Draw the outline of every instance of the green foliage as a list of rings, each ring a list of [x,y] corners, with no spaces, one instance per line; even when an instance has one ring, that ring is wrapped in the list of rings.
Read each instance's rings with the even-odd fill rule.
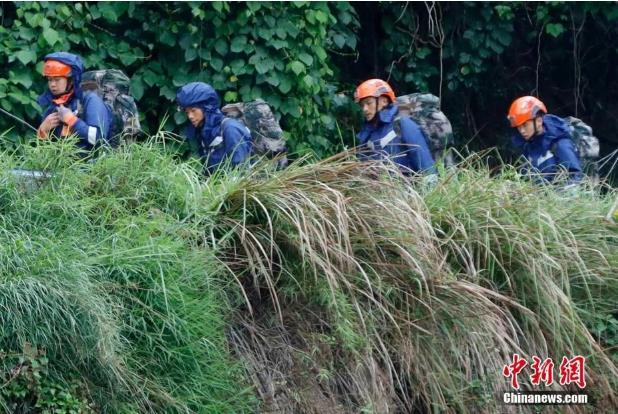
[[[50,374],[48,366],[49,362],[44,349],[37,349],[25,341],[21,355],[7,355],[0,350],[0,363],[3,367],[3,372],[1,393],[2,397],[0,403],[6,411],[14,413],[31,412],[66,414],[88,414],[97,412],[84,396],[84,384],[77,380],[72,380],[68,384],[58,379],[54,379]]]
[[[352,31],[357,25],[355,13],[348,3],[313,2],[248,4],[223,2],[203,3],[102,3],[16,3],[14,13],[9,12],[10,5],[2,6],[4,15],[1,33],[0,53],[8,57],[7,75],[0,77],[0,96],[4,109],[35,123],[40,109],[34,99],[46,87],[40,75],[41,58],[52,51],[65,50],[78,53],[84,58],[86,68],[119,67],[132,75],[131,89],[146,120],[145,127],[153,132],[166,112],[173,112],[176,89],[189,81],[206,81],[219,91],[225,103],[240,100],[246,101],[261,97],[271,104],[289,133],[290,147],[301,152],[313,150],[320,155],[332,152],[336,141],[334,120],[320,117],[331,110],[333,83],[336,79],[329,53],[356,47],[356,38]],[[169,129],[185,121],[184,116],[178,112],[165,127]],[[0,117],[0,129],[13,123]]]
[[[493,57],[502,54],[510,46],[512,41],[514,16],[512,6],[500,5],[490,7],[482,3],[466,3],[458,13],[429,16],[437,26],[431,31],[418,32],[422,16],[413,12],[401,13],[402,6],[386,6],[387,12],[384,17],[385,24],[398,27],[401,31],[394,31],[384,44],[389,56],[402,56],[404,61],[395,67],[392,73],[393,78],[399,83],[407,85],[410,91],[430,91],[435,83],[429,81],[441,76],[449,90],[453,90],[478,88],[486,81],[485,77],[494,63]],[[444,64],[447,69],[445,73],[439,74],[439,51],[442,47]],[[465,28],[455,37],[449,33],[457,27]],[[411,37],[410,33],[419,33]]]
[[[383,163],[361,163],[346,153],[315,163],[297,162],[282,171],[260,162],[250,169],[221,172],[204,180],[195,164],[176,161],[168,151],[169,138],[159,137],[87,160],[77,156],[73,141],[43,142],[24,147],[20,154],[0,153],[0,309],[0,347],[5,353],[1,377],[24,372],[2,395],[4,404],[26,404],[110,413],[125,412],[205,413],[275,411],[283,407],[297,413],[333,404],[349,412],[427,410],[468,412],[499,411],[500,401],[490,397],[508,386],[500,371],[513,352],[559,359],[572,354],[586,355],[586,374],[594,386],[595,400],[615,405],[616,380],[614,299],[618,293],[618,226],[603,220],[617,193],[600,194],[597,188],[583,188],[567,195],[530,183],[511,169],[502,177],[492,177],[488,168],[473,161],[446,172],[434,187],[427,187],[419,177],[402,177],[397,166]],[[16,166],[48,171],[51,175],[34,181],[14,172]]]
[[[27,342],[37,349],[45,349],[50,382],[41,382],[41,390],[25,394],[24,398],[58,406],[57,397],[69,405],[71,397],[83,400],[72,388],[76,378],[100,412],[191,412],[209,413],[250,411],[255,404],[237,363],[233,362],[226,346],[224,315],[234,299],[234,292],[224,293],[228,285],[227,272],[214,257],[210,243],[204,244],[204,223],[212,222],[212,198],[202,202],[198,170],[188,164],[178,165],[165,153],[161,142],[151,147],[136,146],[131,153],[101,154],[96,163],[78,158],[73,141],[25,146],[23,157],[0,155],[2,188],[0,195],[2,222],[0,233],[0,299],[0,347],[9,355],[19,355]],[[9,169],[16,165],[54,172],[53,176],[38,183],[10,174]],[[0,374],[9,375],[15,364],[8,361]],[[5,403],[11,403],[12,393]]]
[[[469,132],[475,147],[497,144],[506,132],[502,122],[505,110],[516,95],[537,93],[560,115],[579,115],[594,126],[601,138],[612,141],[615,119],[613,87],[606,87],[613,77],[616,48],[607,47],[617,35],[618,8],[612,2],[480,3],[469,2],[437,3],[428,8],[424,3],[386,3],[363,5],[344,2],[311,2],[246,4],[229,2],[159,3],[23,3],[3,2],[0,6],[0,53],[7,57],[0,80],[1,107],[36,125],[40,109],[34,99],[46,87],[39,74],[42,56],[54,50],[68,50],[82,54],[88,68],[120,67],[132,75],[132,90],[139,102],[146,130],[152,134],[166,118],[165,129],[178,131],[186,116],[175,110],[173,99],[178,86],[193,80],[212,82],[225,103],[262,97],[271,103],[281,120],[293,152],[313,151],[321,157],[353,144],[353,128],[359,120],[349,99],[353,85],[372,76],[389,78],[398,92],[428,91],[442,94],[445,111],[457,130]],[[0,132],[13,128],[9,135],[15,141],[26,129],[0,114]],[[370,11],[361,28],[355,9]]]
[[[591,333],[603,347],[609,350],[609,352],[613,359],[615,364],[618,364],[618,352],[614,351],[618,348],[618,320],[614,311],[610,309],[596,309],[582,310],[582,318],[588,327]]]

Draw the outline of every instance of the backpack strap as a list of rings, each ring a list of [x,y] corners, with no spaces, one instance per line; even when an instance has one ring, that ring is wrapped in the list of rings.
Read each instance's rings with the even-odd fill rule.
[[[399,115],[393,119],[393,130],[396,134],[397,136],[401,136],[403,139],[401,128],[401,116]]]
[[[402,142],[404,141],[404,137],[402,133],[401,122],[401,116],[399,115],[393,119],[393,131],[390,131],[395,133],[395,136],[400,136],[402,140]],[[422,136],[425,140],[429,148],[431,148],[431,146],[423,130],[419,124],[419,128]],[[409,118],[407,118],[414,122],[416,122]]]
[[[575,153],[580,160],[581,162],[581,155],[578,147],[571,136],[567,138],[562,138],[554,141],[550,146],[550,151],[555,155],[553,156],[557,156],[557,145],[559,141],[563,139],[570,140],[572,143],[573,148]]]
[[[399,116],[393,120],[393,129],[387,133],[381,138],[380,138],[378,142],[381,148],[383,149],[393,141],[397,136],[401,136],[401,129]],[[373,142],[370,139],[367,143],[368,147],[373,150],[375,149]]]
[[[229,117],[224,117],[221,123],[220,131],[222,136],[223,134],[224,128],[227,123],[230,119]]]
[[[552,142],[549,149],[556,159],[557,164],[558,163],[560,162],[559,158],[557,154],[557,149],[558,141],[560,140],[555,140],[557,141]],[[576,154],[579,158],[579,154],[577,149],[575,145],[573,145]],[[569,138],[562,138],[565,139],[571,139]]]
[[[394,129],[390,131],[387,134],[381,138],[379,142],[381,148],[384,148],[394,140],[399,134]]]
[[[220,130],[220,134],[215,137],[210,143],[207,147],[211,150],[216,147],[218,146],[223,142],[224,126],[229,118],[224,118],[221,123]]]
[[[400,127],[398,118],[393,120],[393,129],[385,134],[384,136],[379,139],[378,143],[381,149],[383,149],[395,139],[399,135],[398,131],[400,132],[401,128]],[[370,138],[366,143],[367,147],[372,150],[375,150],[374,142]]]
[[[83,116],[83,108],[82,99],[77,99],[76,111],[75,113],[78,118],[82,118]]]
[[[227,122],[231,120],[234,118],[224,117],[221,123],[220,132],[220,134],[216,137],[213,140],[209,145],[210,148],[216,147],[222,143],[224,139],[223,137],[225,130],[225,126],[230,122]],[[249,135],[247,136],[252,137],[251,130],[245,125],[243,125],[245,129],[245,132]]]
[[[221,135],[223,135],[225,126],[228,122],[229,121],[234,119],[235,118],[227,117],[228,116],[224,117],[221,123]],[[243,124],[244,128],[245,128],[245,132],[251,136],[252,136],[252,132],[247,126]],[[263,136],[263,135],[258,132],[258,134]]]

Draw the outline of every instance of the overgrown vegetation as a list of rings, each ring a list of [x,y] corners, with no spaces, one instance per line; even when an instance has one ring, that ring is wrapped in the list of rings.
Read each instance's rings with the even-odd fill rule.
[[[356,4],[361,25],[358,63],[342,62],[347,71],[360,78],[369,73],[390,80],[398,92],[430,91],[442,97],[442,107],[456,129],[459,146],[469,145],[475,149],[508,146],[508,128],[503,119],[513,98],[525,95],[539,96],[551,112],[563,116],[572,115],[582,118],[591,125],[601,140],[602,153],[610,153],[616,146],[615,131],[618,126],[613,110],[616,91],[613,72],[603,62],[616,61],[616,49],[608,46],[616,35],[618,8],[615,4],[594,2],[557,2],[413,2]]]
[[[95,164],[77,159],[71,142],[27,148],[24,158],[17,159],[5,154],[1,162],[3,167],[1,245],[2,349],[11,355],[20,352],[26,343],[46,353],[49,381],[69,387],[75,377],[85,385],[82,390],[97,412],[171,411],[231,412],[252,406],[248,385],[242,381],[238,363],[232,361],[226,345],[225,320],[234,298],[225,294],[228,285],[227,272],[205,240],[207,230],[189,217],[199,216],[208,219],[207,209],[212,200],[201,202],[199,175],[187,165],[178,165],[159,151],[147,146],[99,158]],[[37,190],[23,186],[23,179],[9,174],[8,168],[17,165],[53,172],[53,177]],[[3,360],[5,370],[12,370],[11,359]]]
[[[612,2],[493,2],[369,2],[359,3],[337,2],[244,3],[222,2],[132,2],[3,2],[0,6],[0,51],[6,58],[0,80],[1,107],[34,124],[40,121],[35,99],[45,86],[40,74],[42,56],[56,50],[69,50],[83,55],[87,69],[107,67],[122,68],[132,77],[132,89],[143,115],[142,124],[150,134],[157,130],[166,112],[171,115],[165,129],[178,128],[183,114],[175,113],[174,94],[179,85],[191,81],[207,81],[221,92],[224,103],[261,97],[271,103],[282,122],[293,151],[314,153],[320,157],[331,155],[352,144],[360,119],[350,102],[355,85],[373,76],[388,79],[399,94],[421,91],[441,95],[443,109],[455,127],[458,147],[468,144],[475,149],[507,145],[504,116],[511,101],[517,96],[538,93],[553,114],[579,116],[592,126],[600,138],[602,154],[610,153],[616,146],[616,87],[613,69],[618,56],[611,44],[616,37],[618,7]],[[12,137],[20,136],[27,131],[6,117],[0,116],[0,132],[13,126]]]
[[[457,169],[442,171],[438,186],[430,188],[420,179],[403,179],[391,165],[358,164],[348,152],[319,161],[304,157],[282,172],[265,164],[204,179],[197,164],[177,160],[178,143],[170,133],[159,133],[146,142],[84,159],[70,142],[37,142],[0,152],[0,403],[5,412],[156,413],[289,412],[341,413],[430,412],[502,412],[500,392],[509,389],[501,370],[514,354],[554,358],[584,355],[591,406],[569,407],[574,412],[616,412],[618,327],[618,224],[604,219],[618,194],[609,187],[588,187],[572,192],[537,187],[503,164],[498,174],[484,163],[496,153],[468,157]],[[60,48],[82,54],[88,68],[120,67],[128,72],[148,131],[175,129],[183,117],[172,113],[175,88],[188,81],[204,80],[221,91],[224,102],[265,97],[281,117],[293,150],[326,156],[350,145],[357,120],[350,99],[354,83],[372,76],[388,77],[398,91],[428,90],[443,97],[443,109],[464,134],[484,146],[501,138],[503,113],[513,95],[540,92],[557,114],[591,115],[595,131],[611,131],[615,50],[606,46],[615,37],[617,8],[611,3],[396,3],[364,4],[305,2],[283,3],[3,3],[0,7],[0,50],[8,58],[0,82],[1,107],[35,124],[40,110],[34,100],[43,87],[40,58]],[[12,120],[0,117],[2,140],[25,136]],[[15,168],[47,172],[37,179],[15,173]],[[525,388],[538,389],[523,375],[518,377]]]
[[[502,406],[499,392],[509,388],[501,370],[515,352],[560,360],[564,356],[585,355],[588,392],[596,405],[582,407],[579,412],[608,412],[616,408],[616,317],[618,224],[603,220],[617,193],[599,195],[596,189],[564,195],[551,188],[537,188],[508,169],[504,176],[492,178],[481,162],[472,158],[458,170],[444,171],[437,187],[427,189],[421,181],[402,179],[389,165],[357,163],[346,154],[318,162],[299,161],[284,171],[272,171],[268,163],[202,180],[197,166],[173,160],[160,136],[144,144],[134,145],[90,160],[77,157],[71,142],[43,143],[0,155],[1,264],[0,317],[4,409],[27,406],[100,412],[248,412],[275,410],[286,412],[380,412],[401,411],[494,412]],[[9,170],[20,166],[52,173],[34,186]],[[519,381],[529,387],[529,378],[520,375]]]
[[[82,55],[87,69],[116,67],[125,70],[132,78],[131,89],[146,119],[143,123],[149,133],[154,133],[166,113],[174,115],[166,126],[168,130],[186,121],[183,114],[177,111],[174,101],[177,88],[190,81],[206,81],[220,92],[224,103],[246,101],[260,97],[266,99],[283,119],[285,129],[290,132],[289,141],[293,149],[300,152],[312,149],[321,154],[329,151],[331,145],[325,137],[336,130],[335,120],[329,113],[333,104],[335,70],[328,52],[345,52],[357,47],[354,31],[358,24],[353,9],[348,3],[307,2],[277,3],[180,2],[142,3],[137,2],[55,3],[36,2],[32,3],[3,4],[0,8],[0,52],[7,56],[6,75],[0,76],[0,98],[4,109],[36,124],[40,111],[35,98],[45,87],[41,72],[43,56],[55,50],[68,50]],[[10,124],[0,117],[0,132]]]

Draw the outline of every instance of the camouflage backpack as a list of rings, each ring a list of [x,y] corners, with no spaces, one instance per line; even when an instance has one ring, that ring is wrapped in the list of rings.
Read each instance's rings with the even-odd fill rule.
[[[88,71],[83,74],[80,86],[84,92],[91,91],[97,93],[110,108],[112,112],[113,121],[112,128],[112,135],[109,141],[112,147],[118,146],[122,141],[129,142],[133,142],[137,139],[138,135],[142,133],[139,118],[139,114],[135,100],[129,93],[130,80],[126,74],[120,70],[116,69],[105,69],[99,70]]]
[[[396,104],[399,106],[400,116],[408,116],[418,124],[423,132],[427,141],[428,146],[435,161],[442,159],[446,167],[454,165],[454,161],[453,156],[450,150],[454,143],[454,137],[452,127],[450,122],[446,116],[439,108],[440,99],[436,96],[428,93],[415,93],[396,97]],[[395,128],[398,135],[400,132],[398,123],[396,118]]]
[[[244,103],[236,103],[225,105],[222,110],[226,117],[238,120],[248,129],[252,136],[254,153],[258,156],[264,156],[271,158],[287,152],[286,142],[283,138],[283,132],[270,107],[266,102],[260,99]],[[287,165],[288,161],[286,156],[283,154],[277,164],[279,168],[283,168]]]
[[[581,161],[583,172],[597,182],[599,178],[599,169],[598,162],[600,150],[600,146],[598,138],[593,135],[592,128],[580,119],[570,116],[563,119],[569,126],[571,139],[573,142]]]

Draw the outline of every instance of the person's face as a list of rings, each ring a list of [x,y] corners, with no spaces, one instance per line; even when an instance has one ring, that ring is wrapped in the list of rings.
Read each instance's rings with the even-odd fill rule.
[[[68,87],[68,78],[63,77],[47,76],[48,87],[50,91],[53,95],[60,95],[66,92]]]
[[[370,121],[375,118],[376,113],[383,109],[384,107],[388,105],[389,100],[382,96],[377,99],[374,97],[367,97],[363,99],[359,102],[364,116],[365,116],[366,121]]]
[[[195,127],[197,127],[202,123],[204,119],[204,115],[203,111],[199,108],[195,107],[187,107],[184,111],[192,125]]]
[[[359,103],[364,116],[367,121],[371,121],[374,117],[377,111],[377,100],[373,97],[367,97],[362,99]]]
[[[525,123],[517,127],[516,126],[517,130],[523,138],[524,140],[529,141],[534,137],[535,133],[535,123],[536,125],[536,133],[539,134],[543,132],[542,119],[541,117],[537,117],[537,118],[526,121]]]

